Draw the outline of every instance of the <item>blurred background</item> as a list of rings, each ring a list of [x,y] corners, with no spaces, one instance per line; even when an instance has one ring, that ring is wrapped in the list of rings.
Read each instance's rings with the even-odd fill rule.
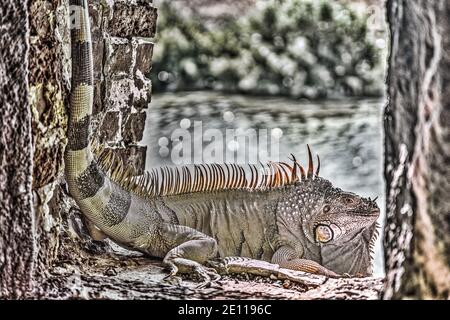
[[[340,188],[370,197],[379,196],[378,203],[382,211],[381,223],[384,216],[384,186],[382,168],[382,116],[384,104],[384,86],[387,49],[387,33],[384,14],[384,1],[340,0],[154,0],[159,12],[151,77],[154,95],[148,112],[144,142],[147,146],[147,167],[173,165],[171,154],[175,143],[171,138],[174,131],[181,128],[193,134],[195,121],[202,121],[203,130],[218,129],[225,134],[226,130],[267,129],[269,136],[275,134],[280,138],[279,155],[281,161],[286,161],[291,152],[302,162],[306,163],[306,144],[309,143],[322,160],[321,175]],[[383,275],[382,248],[378,240],[375,257],[375,275]],[[208,145],[201,137],[192,135],[191,145]],[[232,148],[237,153],[244,151],[237,145],[224,144],[223,149]],[[258,153],[258,145],[248,145],[245,152]],[[192,158],[203,151],[192,147]],[[207,155],[202,158],[203,162],[211,162]]]

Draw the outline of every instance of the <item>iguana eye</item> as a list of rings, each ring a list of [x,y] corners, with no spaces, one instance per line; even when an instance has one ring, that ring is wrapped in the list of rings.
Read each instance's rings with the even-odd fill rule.
[[[326,213],[330,211],[331,207],[329,205],[325,205],[323,209],[323,212]]]
[[[352,198],[348,198],[348,197],[344,199],[345,203],[348,204],[354,204],[354,200]]]

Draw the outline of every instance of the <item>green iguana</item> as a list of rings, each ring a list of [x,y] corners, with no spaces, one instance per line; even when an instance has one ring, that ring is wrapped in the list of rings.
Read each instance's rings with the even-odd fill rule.
[[[205,266],[206,262],[217,257],[240,256],[271,262],[285,268],[336,277],[345,274],[366,276],[371,274],[371,249],[376,236],[376,221],[379,215],[379,209],[374,201],[334,187],[328,180],[319,177],[320,161],[318,157],[318,166],[315,171],[310,150],[308,145],[309,164],[306,170],[292,157],[292,165],[282,162],[267,163],[265,174],[260,172],[255,165],[242,166],[231,164],[212,164],[158,169],[137,177],[109,152],[101,151],[91,141],[91,122],[93,98],[93,65],[90,28],[87,0],[70,0],[71,8],[79,14],[78,25],[71,28],[72,68],[72,84],[68,130],[68,142],[65,153],[65,172],[69,190],[85,217],[108,237],[119,244],[155,257],[161,257],[170,270],[169,277],[174,277],[179,272],[193,272],[208,280],[215,276],[213,270]]]

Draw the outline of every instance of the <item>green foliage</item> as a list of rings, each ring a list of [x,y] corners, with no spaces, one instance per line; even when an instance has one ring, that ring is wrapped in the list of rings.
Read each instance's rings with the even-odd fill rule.
[[[318,98],[357,95],[381,95],[382,80],[379,75],[380,63],[380,52],[369,40],[366,24],[367,17],[358,15],[345,6],[323,0],[261,0],[257,8],[250,14],[239,19],[223,19],[212,24],[202,20],[183,15],[167,1],[162,3],[159,9],[158,36],[156,43],[152,76],[154,91],[211,89],[254,94],[286,95],[296,97]]]

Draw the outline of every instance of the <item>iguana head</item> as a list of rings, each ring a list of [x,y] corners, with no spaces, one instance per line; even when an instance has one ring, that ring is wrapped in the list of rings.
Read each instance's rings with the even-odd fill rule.
[[[364,230],[372,226],[376,221],[379,215],[380,211],[375,201],[368,198],[364,198],[353,193],[344,191],[338,188],[333,187],[331,185],[323,191],[323,195],[315,209],[311,214],[311,219],[304,224],[304,231],[308,238],[318,244],[326,245],[343,243],[347,242],[356,236]],[[317,185],[323,186],[327,183],[317,181]]]
[[[302,242],[302,238],[306,238],[308,243],[308,250],[315,253],[322,264],[335,272],[366,275],[370,274],[371,260],[371,248],[376,237],[376,222],[380,212],[375,200],[365,198],[354,193],[345,191],[333,186],[331,182],[318,176],[318,169],[313,174],[312,158],[309,151],[309,164],[307,174],[303,174],[281,197],[277,208],[278,226],[282,240],[292,246]],[[307,171],[300,167],[300,172]]]
[[[293,185],[292,192],[287,193],[286,198],[281,200],[278,214],[286,218],[289,222],[291,228],[299,228],[310,242],[314,243],[321,246],[335,244],[335,245],[347,242],[375,223],[379,215],[380,211],[375,201],[369,198],[365,198],[351,192],[347,192],[335,187],[328,180],[318,177],[313,179],[297,182]]]
[[[371,254],[373,243],[376,238],[376,222],[380,212],[375,200],[359,196],[353,193],[344,191],[333,186],[328,180],[318,177],[311,179],[297,182],[291,187],[291,191],[281,198],[277,209],[278,228],[283,241],[293,247],[306,244],[301,239],[306,239],[309,252],[314,252],[319,262],[324,266],[340,274],[346,273],[355,275],[357,274],[367,276],[371,274],[372,260]]]

